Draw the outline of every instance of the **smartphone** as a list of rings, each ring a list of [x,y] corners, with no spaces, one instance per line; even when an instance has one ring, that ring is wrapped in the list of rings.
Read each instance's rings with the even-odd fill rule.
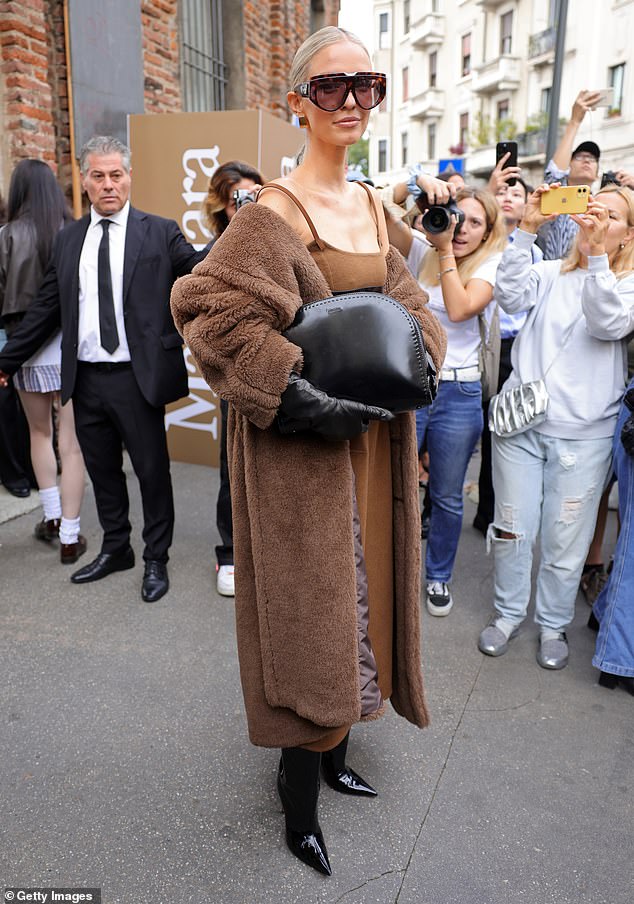
[[[614,88],[610,87],[605,89],[596,89],[600,96],[599,99],[595,105],[595,107],[612,107],[613,103],[614,92]]]
[[[586,212],[591,188],[585,184],[580,186],[561,186],[557,188],[553,188],[545,194],[541,195],[540,204],[541,213],[546,215],[555,213],[560,214],[577,214]]]
[[[514,141],[503,141],[496,144],[496,165],[507,153],[511,154],[505,163],[503,169],[510,167],[518,167],[518,144]],[[513,187],[517,181],[515,178],[510,178],[506,184]]]

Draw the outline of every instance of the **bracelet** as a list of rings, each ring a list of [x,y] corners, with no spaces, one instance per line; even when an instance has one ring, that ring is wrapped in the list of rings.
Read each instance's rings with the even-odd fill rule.
[[[455,267],[449,267],[444,270],[439,272],[438,274],[438,278],[439,278],[446,274],[451,272],[455,272],[457,268]]]
[[[451,259],[455,257],[454,253],[450,251],[450,253],[443,255],[439,256],[439,261],[441,261],[447,259]]]

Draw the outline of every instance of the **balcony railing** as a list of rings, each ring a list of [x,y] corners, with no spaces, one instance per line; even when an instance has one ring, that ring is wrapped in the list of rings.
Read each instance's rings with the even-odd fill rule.
[[[513,90],[519,87],[521,79],[520,60],[517,56],[502,55],[490,61],[474,67],[473,72],[472,90],[477,93],[488,94],[506,90]]]
[[[409,114],[412,119],[419,119],[436,118],[441,116],[445,111],[445,94],[444,90],[433,88],[429,88],[413,96],[410,100]]]
[[[445,16],[436,14],[427,14],[413,24],[410,29],[410,41],[412,46],[421,49],[431,46],[441,44],[445,36]]]
[[[535,34],[529,36],[528,58],[533,59],[536,57],[542,56],[554,50],[556,39],[556,29],[552,27]]]
[[[547,140],[547,130],[542,129],[528,132],[520,133],[514,137],[518,145],[518,157],[530,157],[540,155],[545,153]]]

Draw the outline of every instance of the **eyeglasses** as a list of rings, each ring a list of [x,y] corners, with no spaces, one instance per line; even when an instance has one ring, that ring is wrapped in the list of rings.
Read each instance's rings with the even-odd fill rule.
[[[575,155],[574,155],[573,159],[583,162],[591,162],[593,163],[598,161],[591,153],[587,152],[581,152]]]
[[[351,91],[357,105],[364,110],[370,110],[379,105],[386,95],[386,77],[385,73],[369,72],[357,72],[355,73],[338,73],[312,77],[309,81],[296,86],[293,91],[300,96],[307,98],[320,109],[327,112],[334,112],[342,108]]]

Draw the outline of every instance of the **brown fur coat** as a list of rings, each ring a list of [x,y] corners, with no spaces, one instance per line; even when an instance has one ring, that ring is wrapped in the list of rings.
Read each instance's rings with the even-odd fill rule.
[[[256,745],[280,747],[308,744],[324,734],[324,730],[361,720],[357,642],[356,587],[352,521],[353,485],[348,442],[330,443],[315,435],[281,436],[272,424],[291,371],[301,364],[301,351],[282,336],[302,303],[330,296],[329,287],[304,244],[283,219],[266,207],[251,203],[242,208],[204,261],[174,285],[171,302],[174,319],[209,385],[231,404],[228,434],[236,564],[236,614],[239,660],[250,738]],[[421,671],[420,632],[420,524],[414,416],[406,413],[390,423],[393,480],[394,570],[394,639],[392,707],[420,728],[428,723]],[[384,291],[408,307],[420,319],[428,348],[439,370],[445,356],[445,335],[426,307],[426,296],[406,268],[401,254],[390,248]]]

